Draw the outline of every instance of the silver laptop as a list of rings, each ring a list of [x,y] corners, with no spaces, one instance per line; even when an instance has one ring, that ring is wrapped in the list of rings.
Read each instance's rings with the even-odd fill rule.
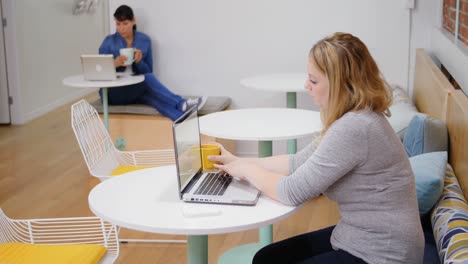
[[[225,173],[221,172],[202,172],[202,167],[200,145],[200,137],[198,115],[196,105],[173,123],[173,133],[179,191],[180,199],[186,202],[231,204],[242,205],[255,205],[261,193],[246,181],[240,181]]]
[[[109,81],[117,79],[117,75],[116,70],[114,64],[114,60],[113,55],[81,55],[81,62],[83,71],[83,75],[85,80],[94,81]]]

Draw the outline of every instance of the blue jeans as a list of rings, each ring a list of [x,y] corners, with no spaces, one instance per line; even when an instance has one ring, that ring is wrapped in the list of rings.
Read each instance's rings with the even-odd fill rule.
[[[144,104],[154,107],[157,110],[163,115],[173,120],[175,120],[180,117],[183,113],[180,109],[185,100],[181,97],[173,93],[158,80],[152,73],[144,74],[144,82],[132,85],[108,89],[108,101],[110,105]],[[99,93],[102,99],[102,92],[100,89]]]
[[[358,258],[343,250],[334,250],[331,245],[330,240],[334,226],[286,239],[266,246],[256,253],[253,260],[253,264],[274,263],[290,263],[313,264],[319,263],[322,264],[347,263],[353,264],[354,263],[358,264],[365,263],[362,259]]]

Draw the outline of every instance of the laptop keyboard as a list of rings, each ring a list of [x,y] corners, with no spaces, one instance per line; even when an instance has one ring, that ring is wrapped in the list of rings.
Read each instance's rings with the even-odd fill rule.
[[[227,174],[228,173],[222,172],[218,172],[208,173],[208,174],[195,192],[196,195],[215,195],[219,196],[223,195],[228,186],[231,182],[233,177]]]

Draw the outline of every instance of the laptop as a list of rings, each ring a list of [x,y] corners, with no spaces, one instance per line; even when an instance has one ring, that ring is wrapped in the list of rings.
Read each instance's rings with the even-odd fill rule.
[[[118,76],[114,64],[114,60],[113,55],[109,54],[109,55],[80,55],[82,67],[84,79],[90,81],[109,81],[116,80]]]
[[[247,181],[240,181],[225,173],[220,171],[210,172],[203,172],[202,167],[200,145],[200,136],[197,106],[194,106],[173,123],[173,133],[177,172],[179,192],[180,199],[185,202],[204,203],[212,203],[242,205],[255,205],[261,193]]]

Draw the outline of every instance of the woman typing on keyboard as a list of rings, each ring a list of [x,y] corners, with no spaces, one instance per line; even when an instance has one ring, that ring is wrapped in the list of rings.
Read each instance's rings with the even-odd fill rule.
[[[222,162],[217,167],[235,177],[248,181],[266,195],[287,205],[299,205],[314,197],[323,194],[338,203],[341,218],[338,225],[287,239],[267,246],[256,254],[253,263],[423,263],[424,239],[419,217],[414,178],[408,158],[399,139],[386,119],[392,99],[376,63],[365,45],[359,38],[347,33],[336,33],[321,40],[311,48],[308,58],[308,78],[305,85],[316,105],[320,107],[323,129],[320,135],[309,145],[295,155],[283,155],[266,158],[238,158],[222,148],[221,156],[212,156],[210,160]]]

